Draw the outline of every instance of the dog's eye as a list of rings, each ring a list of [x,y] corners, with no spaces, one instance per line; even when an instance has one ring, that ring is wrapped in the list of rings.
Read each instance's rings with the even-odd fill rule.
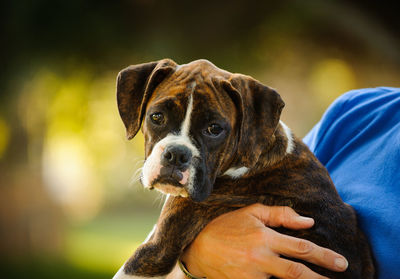
[[[213,136],[215,137],[222,133],[223,129],[220,125],[214,123],[212,124],[207,128],[205,132],[206,132],[207,135]]]
[[[150,115],[150,117],[152,122],[157,125],[160,125],[164,123],[164,116],[161,112],[157,112]]]

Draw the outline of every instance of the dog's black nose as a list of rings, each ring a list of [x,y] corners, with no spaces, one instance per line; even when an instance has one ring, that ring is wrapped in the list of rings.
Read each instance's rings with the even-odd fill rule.
[[[164,166],[175,166],[183,170],[187,168],[190,162],[192,157],[192,153],[188,147],[181,145],[172,145],[167,147],[166,147],[162,154],[161,163]]]

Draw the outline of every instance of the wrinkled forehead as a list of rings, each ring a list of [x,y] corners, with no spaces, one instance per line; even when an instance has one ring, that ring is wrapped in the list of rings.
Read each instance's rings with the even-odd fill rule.
[[[172,108],[172,106],[185,112],[189,103],[189,99],[192,98],[193,102],[193,112],[200,112],[218,114],[225,118],[231,119],[235,114],[232,110],[234,106],[232,101],[228,94],[224,91],[216,84],[212,74],[206,71],[208,69],[200,68],[193,68],[182,66],[174,73],[160,84],[153,93],[149,103],[153,106],[166,105]]]

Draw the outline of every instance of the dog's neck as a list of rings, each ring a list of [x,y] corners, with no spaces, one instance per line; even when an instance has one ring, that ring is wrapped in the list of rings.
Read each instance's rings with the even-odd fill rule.
[[[274,139],[270,148],[264,151],[260,156],[254,167],[250,168],[240,167],[242,168],[232,168],[230,173],[227,171],[221,176],[217,177],[212,194],[205,200],[205,204],[219,204],[231,207],[244,207],[243,200],[247,200],[246,204],[256,203],[258,202],[263,203],[265,199],[269,199],[275,194],[276,188],[272,187],[266,187],[272,177],[276,174],[283,175],[282,180],[285,176],[284,173],[287,172],[287,168],[295,162],[304,162],[304,160],[312,160],[312,154],[302,142],[292,134],[289,128],[282,122],[280,122],[274,134]],[[304,152],[311,153],[304,157]],[[248,192],[255,194],[249,197]],[[303,158],[299,161],[299,157]],[[247,203],[249,201],[252,203]]]
[[[292,153],[295,147],[294,137],[290,129],[281,121],[280,121],[274,133],[273,138],[271,142],[270,148],[264,151],[260,156],[254,167],[254,174],[265,169],[271,167],[275,165],[284,159],[284,158]]]
[[[228,176],[233,179],[237,179],[242,177],[251,176],[261,172],[265,169],[271,167],[275,165],[281,161],[287,156],[293,153],[296,145],[296,140],[290,129],[281,121],[280,121],[271,139],[269,140],[270,142],[269,148],[265,149],[260,155],[254,165],[250,167],[244,166],[231,167],[226,171],[224,172],[223,176]]]

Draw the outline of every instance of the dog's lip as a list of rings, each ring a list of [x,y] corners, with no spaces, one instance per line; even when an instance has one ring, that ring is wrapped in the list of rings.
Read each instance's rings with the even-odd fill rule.
[[[162,177],[171,178],[177,181],[178,182],[182,180],[183,179],[183,175],[182,171],[181,171],[176,168],[170,168],[165,167],[161,168],[159,177]]]
[[[184,175],[178,170],[170,169],[165,171],[160,173],[160,174],[153,182],[150,188],[151,189],[156,189],[161,192],[165,194],[169,194],[173,196],[175,196],[188,197],[189,195],[184,184],[181,183],[181,182],[181,178],[182,180]],[[165,175],[161,174],[165,173]]]
[[[153,181],[152,186],[154,189],[154,185],[161,184],[172,186],[179,188],[183,188],[183,185],[179,183],[180,182],[176,180],[169,176],[159,176],[158,178]]]

